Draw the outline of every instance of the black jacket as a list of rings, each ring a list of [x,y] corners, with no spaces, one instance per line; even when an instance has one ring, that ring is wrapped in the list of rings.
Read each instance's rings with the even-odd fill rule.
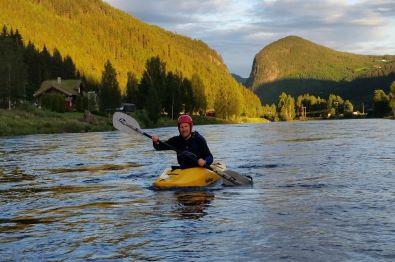
[[[213,161],[213,157],[207,145],[206,141],[203,136],[198,133],[199,132],[194,131],[189,139],[185,140],[181,135],[170,138],[164,143],[159,141],[159,144],[153,143],[154,148],[157,150],[176,150],[178,163],[180,164],[181,168],[185,168],[194,167],[198,166],[197,160],[201,158],[205,160],[207,167],[211,165]]]

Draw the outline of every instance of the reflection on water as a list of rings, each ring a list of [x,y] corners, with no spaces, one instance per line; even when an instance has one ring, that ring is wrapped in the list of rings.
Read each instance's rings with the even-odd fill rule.
[[[395,185],[395,140],[393,135],[395,121],[377,120],[345,120],[263,124],[196,126],[197,130],[205,136],[216,159],[225,161],[229,168],[254,178],[254,186],[249,188],[223,187],[199,190],[151,191],[151,183],[167,167],[177,162],[174,152],[154,152],[148,139],[139,136],[133,137],[115,132],[21,136],[13,138],[0,138],[0,260],[9,261],[83,260],[168,261],[279,261],[394,261],[395,229],[394,189]],[[178,131],[175,127],[146,130],[166,138]]]
[[[138,167],[141,165],[134,163],[128,163],[124,164],[108,164],[92,166],[86,166],[82,164],[78,164],[77,167],[68,168],[64,168],[44,169],[39,169],[37,170],[43,171],[47,171],[55,174],[58,173],[79,172],[83,172],[87,171],[90,172],[116,170],[121,170],[133,167]]]
[[[31,175],[26,173],[18,167],[16,167],[7,172],[2,169],[0,169],[0,183],[3,182],[20,182],[26,180],[34,180],[35,178],[35,176]]]
[[[214,193],[206,191],[197,192],[191,191],[190,192],[186,191],[175,192],[175,197],[179,203],[178,207],[174,212],[178,214],[183,218],[192,219],[198,219],[206,215],[205,209],[210,206],[211,201],[215,198]]]

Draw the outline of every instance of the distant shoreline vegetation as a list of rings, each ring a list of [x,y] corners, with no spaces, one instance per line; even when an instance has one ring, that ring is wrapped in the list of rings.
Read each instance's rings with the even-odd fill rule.
[[[325,99],[308,94],[300,95],[295,100],[292,96],[285,93],[281,93],[276,104],[264,105],[262,117],[263,117],[271,121],[290,121],[296,119],[304,120],[305,119],[328,119],[351,118],[370,117],[387,118],[391,117],[395,119],[395,82],[393,82],[390,87],[390,91],[387,95],[383,90],[379,89],[374,91],[373,102],[373,107],[365,111],[364,105],[362,103],[362,111],[354,111],[354,105],[349,100],[345,100],[339,96],[334,94],[329,95],[328,99]]]
[[[74,133],[95,132],[110,131],[114,130],[112,123],[111,115],[105,116],[91,114],[88,110],[84,113],[78,112],[68,112],[60,113],[44,109],[40,109],[30,105],[20,105],[18,108],[10,110],[0,109],[0,136],[15,136],[37,134],[66,133]],[[195,125],[219,124],[252,123],[261,123],[268,120],[258,118],[240,118],[238,121],[226,120],[213,117],[201,116],[193,116]],[[140,112],[136,112],[131,114],[140,124],[142,128],[153,128],[171,126],[176,126],[176,119],[171,119],[165,116],[160,117],[155,125]]]

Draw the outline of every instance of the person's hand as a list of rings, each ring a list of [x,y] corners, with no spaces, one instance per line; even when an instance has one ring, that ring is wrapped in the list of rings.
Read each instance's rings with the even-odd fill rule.
[[[151,135],[153,136],[151,137],[153,142],[156,144],[160,143],[159,142],[159,137],[155,135]]]
[[[198,165],[201,167],[204,167],[206,163],[206,161],[205,160],[200,158],[198,161]]]

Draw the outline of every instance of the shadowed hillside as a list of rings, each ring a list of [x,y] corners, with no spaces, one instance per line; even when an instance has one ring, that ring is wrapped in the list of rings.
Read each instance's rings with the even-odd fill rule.
[[[274,42],[270,44],[263,49],[255,56],[251,73],[246,85],[256,92],[264,103],[270,103],[275,100],[281,92],[286,92],[295,96],[306,93],[308,93],[325,97],[332,93],[336,93],[354,101],[365,100],[371,100],[374,89],[383,89],[388,90],[390,83],[395,80],[395,56],[375,56],[359,55],[343,52],[336,51],[295,36],[289,36]]]

